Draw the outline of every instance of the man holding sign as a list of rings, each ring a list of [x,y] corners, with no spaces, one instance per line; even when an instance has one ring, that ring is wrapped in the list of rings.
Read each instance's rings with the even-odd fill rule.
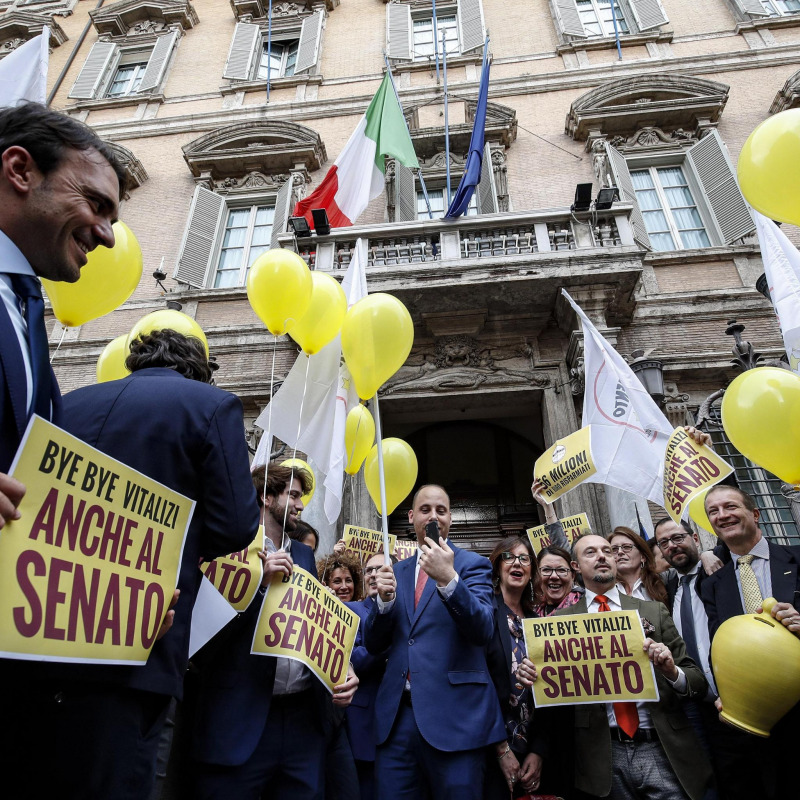
[[[616,587],[616,564],[609,542],[600,536],[589,535],[578,538],[573,547],[573,566],[582,577],[586,588],[586,596],[572,607],[556,612],[552,619],[579,614],[592,614],[613,611],[637,611],[646,634],[642,647],[655,669],[660,699],[656,702],[602,702],[600,689],[596,698],[575,706],[575,788],[594,796],[644,800],[652,798],[702,800],[711,776],[710,768],[681,706],[681,698],[701,699],[707,691],[707,684],[702,672],[686,654],[686,648],[663,604],[639,600],[620,593]],[[516,675],[525,682],[530,683],[542,678],[542,663],[534,665],[526,659]],[[606,694],[613,694],[613,686]]]

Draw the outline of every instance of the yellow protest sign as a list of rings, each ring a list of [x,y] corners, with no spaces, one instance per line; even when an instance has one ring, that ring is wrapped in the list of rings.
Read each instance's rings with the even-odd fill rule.
[[[226,598],[233,608],[240,612],[246,611],[256,594],[263,576],[263,563],[259,557],[259,552],[264,549],[264,528],[260,525],[256,536],[249,546],[243,550],[220,557],[209,562],[201,563],[200,569],[222,595]]]
[[[544,486],[543,494],[551,501],[568,492],[597,471],[591,452],[590,426],[587,426],[566,437],[558,440],[536,460],[534,474]]]
[[[732,467],[707,446],[696,443],[683,428],[675,428],[667,443],[663,477],[664,505],[669,515],[675,522],[679,522],[692,499],[705,489],[721,481],[733,471]]]
[[[568,540],[569,545],[573,544],[575,539],[582,535],[591,534],[591,528],[589,524],[587,515],[584,512],[564,519],[559,520]],[[552,545],[552,541],[546,531],[546,525],[540,525],[526,531],[534,551],[537,556],[543,547]]]
[[[289,576],[277,574],[270,584],[262,606],[251,649],[251,653],[285,657],[302,662],[324,683],[330,692],[346,680],[350,658],[360,618],[320,583],[316,578],[296,565]]]
[[[7,523],[0,533],[0,655],[11,658],[89,663],[145,664],[176,587],[185,537],[194,508],[194,502],[118,462],[37,416],[29,425],[11,471],[28,489],[20,505],[21,519]]]
[[[342,537],[345,544],[345,552],[364,562],[372,556],[383,550],[383,534],[379,531],[346,524]],[[389,546],[390,554],[394,552],[397,536],[389,534]]]
[[[418,548],[417,542],[414,540],[406,540],[398,539],[395,544],[393,554],[399,562],[410,557],[415,556]]]
[[[533,687],[535,706],[540,706],[626,701],[658,701],[659,695],[652,664],[643,650],[644,631],[638,613],[634,611],[597,613],[524,619],[523,626],[528,657],[537,667],[538,678]]]

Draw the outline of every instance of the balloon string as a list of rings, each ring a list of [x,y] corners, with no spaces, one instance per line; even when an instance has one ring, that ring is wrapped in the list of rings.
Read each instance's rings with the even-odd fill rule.
[[[266,508],[267,486],[267,476],[271,453],[272,446],[271,437],[271,426],[273,398],[274,376],[276,359],[277,335],[273,333],[273,343],[272,362],[270,380],[270,390],[269,394],[270,398],[268,415],[267,442],[269,450],[266,455],[264,482],[262,501],[262,509]]]
[[[391,563],[389,553],[388,517],[386,509],[386,498],[385,479],[382,444],[382,434],[377,390],[374,396],[374,413],[376,429],[376,435],[378,462],[382,521],[382,528],[384,548],[384,564],[387,566]]]
[[[306,367],[303,390],[299,412],[298,427],[293,453],[292,460],[296,459],[298,442],[301,434],[302,424],[302,418],[307,387],[310,363],[310,356],[306,356]],[[289,500],[287,496],[287,501],[285,507],[283,523],[283,533],[285,534],[288,511]],[[294,470],[295,464],[292,462],[289,482],[290,492],[294,477]]]
[[[52,364],[64,340],[67,331],[67,327],[62,325],[62,334],[57,346],[54,351],[50,359],[50,364]]]

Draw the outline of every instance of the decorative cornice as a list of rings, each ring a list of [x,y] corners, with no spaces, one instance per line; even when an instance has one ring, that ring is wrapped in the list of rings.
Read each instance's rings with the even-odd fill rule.
[[[19,46],[42,33],[44,26],[49,26],[50,30],[49,46],[51,49],[59,46],[68,40],[67,35],[57,22],[47,14],[18,10],[13,10],[0,15],[0,55],[5,55],[14,50]]]
[[[323,8],[329,12],[338,7],[340,0],[298,0],[294,2],[279,2],[273,4],[273,22],[276,18],[293,17],[301,18]],[[229,0],[235,17],[239,21],[255,22],[267,18],[269,5],[267,0]]]
[[[785,110],[800,107],[800,69],[789,77],[780,91],[777,93],[769,110],[769,114],[775,114]]]
[[[140,186],[148,179],[148,175],[140,160],[126,147],[114,142],[107,143],[123,166],[127,176],[127,188],[128,192],[132,191]]]
[[[98,33],[116,37],[143,35],[149,35],[170,27],[176,27],[183,31],[193,28],[199,20],[190,0],[120,0],[116,3],[88,12],[93,24]]]

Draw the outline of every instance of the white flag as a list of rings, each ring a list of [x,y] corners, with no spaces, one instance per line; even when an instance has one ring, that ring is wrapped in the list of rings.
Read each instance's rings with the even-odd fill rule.
[[[267,432],[261,439],[268,439],[267,433],[279,438],[291,447],[304,452],[315,465],[318,491],[324,490],[324,509],[329,522],[334,523],[338,518],[341,508],[342,486],[345,453],[344,432],[347,412],[358,400],[347,369],[342,365],[340,336],[338,336],[318,353],[309,357],[303,355],[299,356],[279,391],[257,419],[256,424]],[[354,256],[342,283],[349,306],[366,294],[366,283],[363,247],[359,239],[354,250]],[[269,456],[267,443],[257,451],[254,466],[265,463]],[[272,410],[270,431],[270,405]]]
[[[610,485],[651,500],[660,506],[664,504],[662,476],[667,440],[674,429],[625,361],[604,338],[566,291],[561,291],[582,321],[584,333],[585,388],[582,426],[591,425],[591,444],[597,472],[585,481]]]
[[[46,87],[49,53],[50,28],[45,26],[41,34],[20,46],[0,61],[0,107],[14,106],[24,100],[45,104],[46,100]]]
[[[754,211],[764,268],[772,302],[778,318],[791,368],[796,374],[800,374],[800,253],[776,224],[770,219]]]

